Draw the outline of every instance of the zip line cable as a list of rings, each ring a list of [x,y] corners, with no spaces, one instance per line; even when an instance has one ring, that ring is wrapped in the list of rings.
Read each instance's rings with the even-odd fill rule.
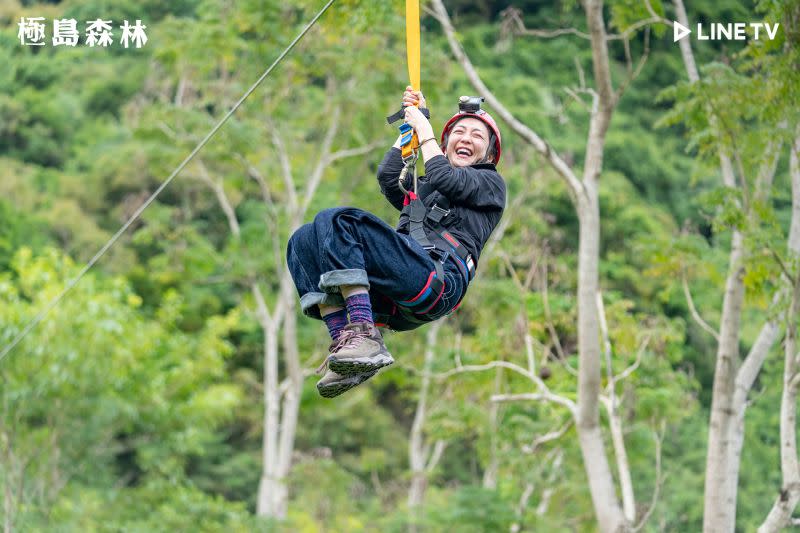
[[[329,0],[326,4],[250,88],[244,94],[229,111],[212,129],[205,137],[161,185],[135,212],[130,218],[117,232],[92,258],[83,268],[76,277],[71,280],[58,295],[45,306],[0,353],[0,362],[13,350],[26,335],[43,320],[46,316],[98,261],[116,242],[170,183],[178,174],[208,142],[283,59],[306,34],[336,0]]]

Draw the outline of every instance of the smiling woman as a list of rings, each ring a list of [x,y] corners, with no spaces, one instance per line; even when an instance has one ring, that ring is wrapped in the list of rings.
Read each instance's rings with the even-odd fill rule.
[[[430,123],[418,107],[426,107],[422,94],[408,86],[403,97],[405,121],[415,130],[427,173],[415,183],[401,152],[402,134],[387,153],[378,169],[378,181],[382,192],[389,202],[401,212],[397,228],[393,229],[375,215],[359,209],[344,207],[324,210],[293,234],[288,243],[287,261],[300,297],[301,308],[306,315],[325,321],[332,339],[328,356],[319,371],[328,370],[316,386],[323,397],[337,396],[373,377],[380,369],[394,362],[377,327],[381,325],[396,330],[411,330],[449,314],[459,306],[474,275],[480,252],[500,220],[505,206],[506,186],[494,165],[500,158],[500,132],[491,116],[480,108],[481,98],[461,97],[459,111],[445,124],[439,145]]]
[[[488,127],[478,119],[467,117],[460,120],[452,129],[446,146],[445,155],[453,166],[468,166],[482,161],[493,162],[493,154],[489,153],[490,145],[489,139],[490,133]]]

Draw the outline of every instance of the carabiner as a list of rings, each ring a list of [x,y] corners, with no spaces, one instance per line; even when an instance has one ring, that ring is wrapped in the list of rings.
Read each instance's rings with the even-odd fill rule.
[[[418,158],[418,154],[415,150],[411,155],[403,158],[404,166],[399,176],[398,180],[399,188],[406,196],[410,192],[404,187],[404,183],[409,171],[412,171],[413,181],[413,191],[416,195],[417,187],[416,164]]]

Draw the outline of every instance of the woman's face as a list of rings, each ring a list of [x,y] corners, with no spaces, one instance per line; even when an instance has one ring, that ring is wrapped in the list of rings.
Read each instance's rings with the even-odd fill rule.
[[[445,154],[452,166],[461,167],[475,164],[483,159],[489,147],[490,133],[488,128],[484,122],[475,118],[467,117],[458,121],[451,129],[446,148]]]

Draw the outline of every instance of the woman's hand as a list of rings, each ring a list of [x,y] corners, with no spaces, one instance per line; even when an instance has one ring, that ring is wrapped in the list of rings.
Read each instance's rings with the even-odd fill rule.
[[[434,137],[433,128],[428,120],[417,107],[412,105],[405,108],[405,122],[412,126],[416,132],[420,142],[426,139]]]
[[[426,102],[424,97],[420,91],[414,91],[411,86],[407,86],[404,93],[402,102],[403,106],[414,106],[422,108],[426,108]]]

